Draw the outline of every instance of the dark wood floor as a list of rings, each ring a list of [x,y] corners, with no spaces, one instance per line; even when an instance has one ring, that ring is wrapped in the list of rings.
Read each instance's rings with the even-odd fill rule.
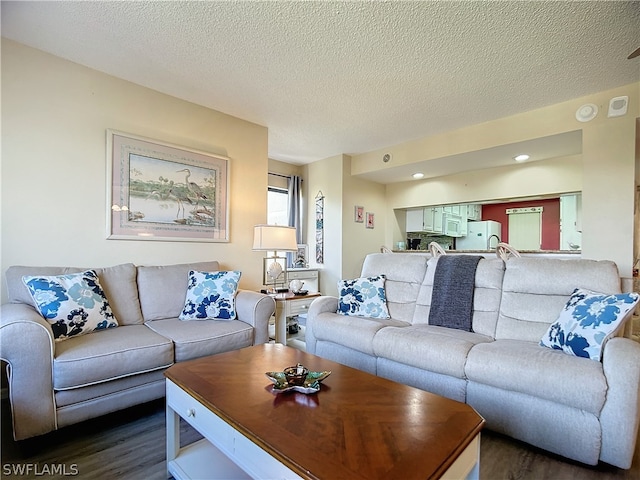
[[[160,400],[68,427],[34,439],[18,442],[12,441],[10,414],[8,401],[1,401],[1,455],[2,467],[0,477],[21,479],[36,478],[68,478],[77,471],[76,479],[109,479],[146,480],[166,478],[165,445],[165,419],[164,400]],[[608,480],[640,480],[640,441],[636,450],[632,470],[622,470],[603,464],[596,467],[589,467],[554,456],[511,439],[486,430],[482,432],[480,477],[485,480],[509,479]],[[181,439],[183,444],[188,444],[202,437],[183,421],[181,425]],[[14,469],[27,468],[28,463],[32,465],[30,474],[6,475]],[[60,475],[43,475],[51,471],[59,470]],[[38,465],[37,475],[33,469],[33,463]]]

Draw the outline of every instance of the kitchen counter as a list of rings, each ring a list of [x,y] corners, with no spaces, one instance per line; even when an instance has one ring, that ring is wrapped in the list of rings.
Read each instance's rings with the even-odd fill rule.
[[[548,257],[559,258],[576,259],[581,258],[581,250],[519,250],[518,252],[524,257],[529,256]],[[446,250],[447,254],[471,254],[482,255],[487,257],[496,255],[496,249],[491,250]],[[393,250],[394,253],[408,253],[425,254],[430,252],[427,250]]]
[[[574,255],[580,255],[582,250],[518,250],[519,253],[524,254],[551,254]],[[459,253],[495,253],[496,249],[488,250],[450,250],[446,252]]]

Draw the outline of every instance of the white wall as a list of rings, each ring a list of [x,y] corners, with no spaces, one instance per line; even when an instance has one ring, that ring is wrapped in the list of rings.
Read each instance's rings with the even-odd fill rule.
[[[218,259],[225,268],[240,269],[243,273],[241,288],[258,288],[261,284],[261,252],[252,252],[252,226],[266,221],[267,160],[267,128],[257,125],[141,87],[7,40],[2,38],[2,100],[1,257],[2,271],[13,264],[97,267],[129,262],[151,265]],[[209,243],[106,240],[106,132],[108,128],[230,157],[230,243]]]

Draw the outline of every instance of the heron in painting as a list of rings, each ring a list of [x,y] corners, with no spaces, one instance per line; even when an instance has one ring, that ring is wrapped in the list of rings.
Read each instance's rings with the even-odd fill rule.
[[[168,193],[169,193],[169,197],[175,199],[178,205],[178,209],[176,215],[177,220],[181,209],[182,211],[182,217],[184,220],[185,216],[184,203],[193,204],[192,200],[187,196],[181,194],[173,188],[171,188]]]
[[[207,196],[203,192],[200,186],[194,182],[189,181],[191,174],[190,169],[183,169],[177,172],[186,172],[185,179],[185,183],[188,189],[196,198],[196,203],[200,199],[206,200]]]
[[[176,202],[177,206],[176,219],[178,218],[181,210],[183,220],[185,216],[184,209],[184,203],[194,204],[187,195],[179,193],[174,186],[174,181],[172,180],[163,186],[162,190],[153,190],[145,199],[156,199],[160,201],[172,200]],[[160,208],[165,208],[162,204]],[[161,176],[160,180],[163,180]]]

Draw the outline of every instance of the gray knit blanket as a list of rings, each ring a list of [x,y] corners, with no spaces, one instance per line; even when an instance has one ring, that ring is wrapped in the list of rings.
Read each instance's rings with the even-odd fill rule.
[[[436,267],[429,318],[429,324],[433,325],[459,329],[472,332],[473,299],[474,291],[475,275],[478,263],[483,257],[470,255],[444,255],[439,257]]]

